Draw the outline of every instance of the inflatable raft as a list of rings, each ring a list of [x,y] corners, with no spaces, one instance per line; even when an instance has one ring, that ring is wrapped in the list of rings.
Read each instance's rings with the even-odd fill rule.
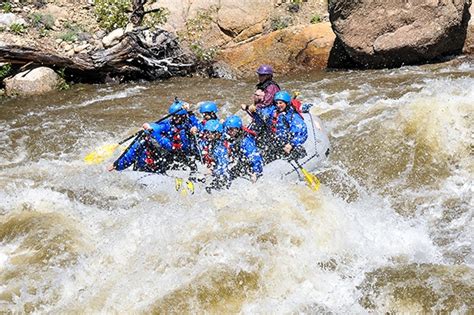
[[[330,149],[330,145],[327,133],[320,118],[309,113],[302,113],[303,117],[308,129],[308,137],[306,141],[303,145],[306,151],[306,156],[298,160],[298,164],[309,171],[314,171],[326,160]],[[191,191],[187,182],[189,175],[189,171],[177,170],[169,171],[165,174],[158,174],[130,171],[126,170],[122,173],[126,173],[128,177],[141,185],[167,190],[171,189],[184,191],[185,190]],[[291,163],[287,160],[275,160],[265,165],[263,171],[264,178],[275,178],[287,180],[297,180],[302,178],[299,168],[294,161]],[[194,189],[199,190],[204,189],[205,183],[199,182],[194,182]],[[205,174],[205,166],[199,165],[200,170]]]

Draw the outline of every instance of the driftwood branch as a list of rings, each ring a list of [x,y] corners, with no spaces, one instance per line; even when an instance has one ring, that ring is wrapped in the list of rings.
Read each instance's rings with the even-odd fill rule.
[[[57,69],[64,68],[66,73],[89,82],[100,82],[112,77],[118,77],[126,80],[133,79],[145,79],[152,80],[174,76],[181,76],[186,75],[193,71],[195,63],[192,57],[183,51],[174,35],[163,30],[150,31],[145,29],[137,29],[131,32],[126,33],[118,44],[107,49],[97,49],[88,53],[78,54],[72,57],[66,57],[55,52],[20,46],[8,45],[0,42],[0,61],[20,65],[31,63],[38,66],[46,66]]]

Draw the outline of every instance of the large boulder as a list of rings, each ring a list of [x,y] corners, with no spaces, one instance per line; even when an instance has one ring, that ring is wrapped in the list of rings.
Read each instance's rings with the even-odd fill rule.
[[[232,0],[221,0],[218,15],[218,24],[221,30],[232,37],[234,37],[256,24],[260,24],[265,21],[270,13],[273,6],[272,0],[262,0],[258,1],[250,0],[242,0],[238,1]]]
[[[170,13],[166,24],[164,28],[170,31],[176,31],[180,32],[185,31],[188,27],[193,34],[197,35],[202,42],[208,43],[209,46],[219,46],[231,41],[233,38],[237,41],[242,41],[263,31],[263,24],[268,18],[274,6],[273,0],[262,0],[258,1],[248,0],[237,1],[231,0],[163,0],[155,3],[153,6],[167,8]]]
[[[334,42],[335,36],[331,28],[330,23],[326,22],[305,26],[296,26],[277,31],[264,35],[253,41],[222,50],[218,55],[217,59],[226,63],[236,70],[238,75],[243,76],[254,75],[257,67],[261,64],[271,64],[277,72],[289,72],[299,70],[306,71],[312,69],[322,69],[326,68],[330,51]]]
[[[390,1],[380,0],[360,0],[356,1],[332,0],[329,5],[330,20],[334,31],[345,53],[352,59],[354,67],[366,67],[370,68],[395,67],[407,64],[416,64],[428,62],[444,56],[461,53],[465,41],[468,22],[470,17],[469,10],[472,0],[394,0]]]
[[[474,54],[474,19],[470,19],[466,36],[466,40],[464,45],[463,52],[467,54]],[[474,6],[471,5],[470,12],[471,18],[474,14]]]
[[[40,67],[32,70],[28,70],[20,73],[11,78],[4,80],[6,94],[10,96],[17,95],[31,95],[42,94],[57,89],[61,81],[61,79],[55,71],[46,67]]]

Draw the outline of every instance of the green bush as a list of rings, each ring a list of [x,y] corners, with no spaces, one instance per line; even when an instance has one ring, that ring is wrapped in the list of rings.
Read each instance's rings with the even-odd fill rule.
[[[279,30],[286,28],[290,25],[291,19],[292,18],[286,17],[274,17],[276,18],[272,18],[270,22],[270,27],[272,31]]]
[[[321,22],[322,20],[322,19],[318,14],[314,14],[316,15],[313,15],[310,21],[311,24],[316,24]]]
[[[32,24],[35,28],[42,29],[50,30],[53,28],[54,24],[54,18],[52,15],[46,14],[44,15],[40,13],[34,13],[30,15],[30,17]]]
[[[169,10],[165,8],[161,8],[159,11],[153,12],[145,15],[144,22],[143,20],[143,25],[147,27],[154,28],[165,23],[166,23],[167,20],[169,15]]]
[[[209,62],[213,61],[217,53],[217,49],[213,47],[207,48],[205,48],[202,44],[198,42],[193,42],[189,47],[190,49],[200,62]]]
[[[6,13],[10,13],[12,9],[12,7],[11,3],[7,1],[8,2],[4,2],[1,6],[2,10]]]
[[[11,70],[11,64],[8,63],[1,66],[0,67],[0,81],[7,77],[10,74]]]
[[[69,42],[73,42],[77,40],[78,38],[78,33],[71,30],[67,30],[67,31],[59,35],[59,38],[63,40],[64,41]]]
[[[59,38],[63,40],[63,41],[72,42],[76,41],[78,38],[78,34],[83,31],[82,30],[81,26],[78,25],[73,23],[65,22],[64,26],[66,30],[65,32],[59,35]]]
[[[14,33],[15,34],[20,35],[26,31],[25,26],[22,24],[16,23],[12,23],[10,26],[10,31]]]
[[[95,0],[95,10],[98,22],[100,26],[108,31],[110,31],[120,27],[125,27],[128,22],[129,18],[128,13],[130,10],[130,0]]]
[[[67,90],[71,88],[70,84],[68,83],[67,82],[65,78],[65,68],[60,68],[62,69],[57,70],[57,74],[59,75],[60,79],[58,84],[57,87],[60,90]]]

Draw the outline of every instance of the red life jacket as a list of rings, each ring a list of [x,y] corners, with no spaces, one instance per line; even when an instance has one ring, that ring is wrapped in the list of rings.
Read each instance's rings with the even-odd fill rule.
[[[155,160],[152,153],[153,152],[151,147],[149,146],[151,145],[145,145],[145,156],[146,156],[144,161],[148,166],[152,168],[156,167],[155,162]],[[148,135],[145,139],[145,143],[147,144],[149,143],[149,139]]]
[[[272,133],[276,133],[276,126],[278,122],[278,117],[282,113],[277,110],[275,110],[275,111],[272,118],[271,123],[271,131]]]
[[[242,127],[243,131],[246,132],[246,133],[251,135],[255,137],[257,136],[257,133],[256,132],[252,130],[247,128],[248,127]]]
[[[292,99],[290,103],[293,108],[300,116],[304,121],[304,118],[302,114],[302,109],[301,111],[302,104],[300,100],[296,99]]]
[[[204,146],[202,150],[202,156],[204,164],[206,164],[206,166],[211,167],[215,164],[214,158],[212,157],[210,153],[210,149],[209,146]]]
[[[175,150],[181,150],[183,145],[181,139],[180,132],[181,130],[176,127],[173,128],[172,143],[172,149]]]

